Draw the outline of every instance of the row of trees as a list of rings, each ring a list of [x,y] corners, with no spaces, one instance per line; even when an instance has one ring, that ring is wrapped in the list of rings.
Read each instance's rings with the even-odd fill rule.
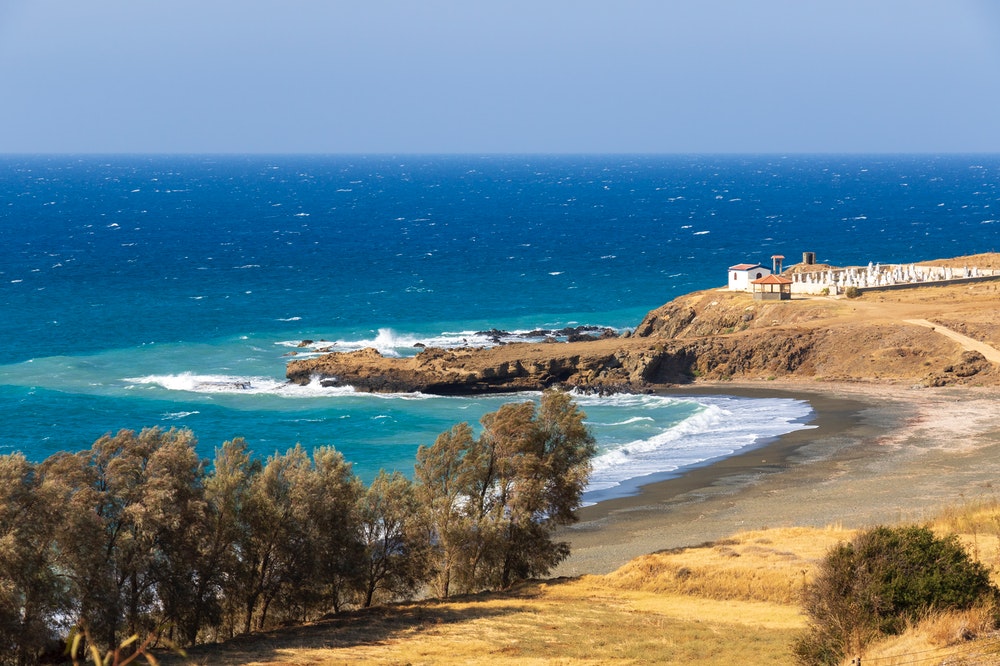
[[[87,452],[57,454],[36,465],[19,453],[0,457],[0,663],[32,664],[53,640],[80,624],[104,650],[130,635],[164,632],[179,645],[211,640],[415,595],[426,588],[439,596],[508,587],[516,581],[543,574],[568,555],[568,545],[554,541],[554,528],[574,521],[595,449],[583,415],[565,393],[546,392],[539,403],[509,404],[484,417],[478,438],[468,424],[457,425],[418,452],[413,482],[399,473],[382,472],[366,488],[339,452],[326,446],[308,454],[301,445],[263,461],[254,457],[242,438],[223,443],[211,464],[197,456],[190,430],[123,431],[100,438]]]

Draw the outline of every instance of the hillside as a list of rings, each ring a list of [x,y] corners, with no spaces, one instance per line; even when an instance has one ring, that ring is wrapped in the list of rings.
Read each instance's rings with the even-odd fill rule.
[[[706,384],[705,391],[733,385],[803,391],[797,397],[855,390],[858,407],[834,407],[829,419],[841,419],[838,409],[858,410],[844,429],[818,424],[783,459],[776,449],[748,453],[749,466],[737,465],[734,458],[717,463],[719,475],[661,496],[647,490],[640,497],[610,503],[579,525],[579,535],[600,540],[618,554],[634,543],[655,544],[628,554],[671,548],[633,559],[618,569],[580,568],[566,575],[598,571],[611,573],[529,582],[505,593],[409,603],[341,614],[313,624],[248,636],[190,651],[193,664],[398,664],[515,663],[519,664],[678,663],[691,664],[792,663],[790,642],[804,626],[797,596],[828,548],[870,521],[920,520],[943,503],[989,497],[988,510],[950,513],[935,523],[937,531],[959,533],[977,559],[992,566],[1000,560],[1000,517],[994,488],[1000,439],[994,420],[998,369],[1000,281],[866,294],[857,299],[802,298],[776,303],[757,303],[748,295],[713,289],[686,295],[650,312],[629,336],[588,342],[506,345],[487,350],[427,350],[411,359],[385,359],[371,351],[326,356],[311,362],[295,362],[302,381],[317,373],[332,382],[365,379],[367,390],[404,390],[417,385],[444,392],[503,390],[506,385],[530,388],[557,382],[589,388],[642,390],[664,384]],[[866,652],[866,663],[913,663],[912,654],[926,657],[921,663],[1000,663],[999,640],[986,617],[966,614],[936,617]],[[954,389],[918,390],[914,387],[955,385]],[[815,402],[822,424],[823,400]]]
[[[191,649],[187,663],[223,666],[266,664],[532,664],[555,663],[573,665],[667,663],[691,665],[793,663],[791,640],[807,626],[798,605],[801,591],[830,547],[851,538],[854,532],[837,527],[797,528],[746,531],[712,543],[639,557],[612,573],[525,583],[508,592],[402,604],[341,615],[309,625],[263,633]],[[959,654],[964,660],[945,663],[998,663],[1000,655],[987,618],[972,612],[943,615],[901,636],[872,647],[865,656],[873,662],[899,655],[935,655],[935,664]],[[966,542],[975,542],[983,561],[993,561],[998,551],[996,535],[965,535]],[[998,514],[994,506],[978,520],[994,520]]]
[[[988,358],[1000,345],[1000,280],[967,284],[864,293],[860,298],[798,297],[782,302],[757,302],[748,294],[715,289],[684,295],[650,312],[629,335],[583,342],[506,344],[488,349],[426,349],[411,358],[385,358],[373,349],[291,361],[286,369],[289,381],[305,384],[318,377],[326,385],[350,385],[361,391],[386,392],[420,391],[445,395],[537,389],[558,385],[591,390],[644,390],[654,385],[691,383],[701,380],[767,381],[779,378],[806,381],[886,382],[932,386],[955,385],[997,385],[1000,372]],[[989,254],[928,262],[937,265],[1000,267],[1000,254]]]

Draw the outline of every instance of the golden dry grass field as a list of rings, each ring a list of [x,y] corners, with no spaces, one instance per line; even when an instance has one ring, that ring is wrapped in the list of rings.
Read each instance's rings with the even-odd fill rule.
[[[339,616],[328,621],[238,639],[222,645],[201,647],[189,652],[188,663],[209,665],[262,664],[290,666],[349,664],[557,664],[576,666],[614,662],[626,664],[794,664],[791,643],[807,622],[799,609],[799,594],[830,545],[850,539],[854,532],[833,526],[824,529],[788,528],[744,532],[715,543],[643,556],[604,576],[587,576],[526,583],[509,592],[404,604]],[[1000,664],[1000,642],[986,613],[936,615],[902,636],[872,647],[864,654],[865,664]],[[991,568],[1000,565],[1000,509],[993,503],[949,510],[932,525],[942,533],[959,531],[970,551]]]

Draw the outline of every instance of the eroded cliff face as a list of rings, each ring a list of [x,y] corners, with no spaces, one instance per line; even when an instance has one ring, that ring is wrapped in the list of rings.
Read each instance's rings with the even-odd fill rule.
[[[643,367],[630,353],[599,341],[578,343],[530,344],[521,343],[490,349],[425,349],[412,358],[386,358],[373,349],[341,354],[329,354],[319,358],[290,362],[286,371],[290,381],[305,384],[316,378],[325,386],[351,386],[360,391],[385,392],[403,392],[418,391],[437,394],[467,394],[541,389],[557,385],[575,386],[595,390],[624,390],[636,383],[641,384]]]
[[[791,302],[767,302],[755,301],[747,294],[715,290],[698,292],[680,297],[648,313],[635,330],[636,336],[674,339],[724,335],[752,329],[766,328],[778,325],[792,325],[807,324],[841,315],[847,307],[842,301],[823,299],[813,299],[809,301],[795,301],[795,305],[809,304],[803,307],[790,308]]]
[[[304,384],[316,379],[327,385],[349,385],[360,391],[464,394],[541,389],[557,385],[593,391],[642,391],[661,384],[682,384],[703,380],[733,380],[748,381],[780,379],[893,382],[936,386],[950,384],[996,384],[1000,375],[996,367],[976,352],[970,352],[930,328],[905,322],[908,317],[934,318],[943,325],[961,326],[968,336],[990,337],[996,329],[999,299],[995,284],[971,291],[937,292],[928,295],[866,296],[856,301],[816,298],[770,303],[755,302],[749,295],[713,290],[686,295],[650,312],[633,332],[622,337],[580,342],[500,345],[489,349],[425,349],[411,358],[385,358],[372,349],[289,362],[286,374],[291,381]]]

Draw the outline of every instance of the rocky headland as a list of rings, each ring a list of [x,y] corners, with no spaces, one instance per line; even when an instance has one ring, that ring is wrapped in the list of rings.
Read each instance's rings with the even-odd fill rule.
[[[1000,378],[1000,279],[973,283],[866,292],[859,297],[798,296],[788,301],[755,301],[749,293],[713,289],[686,294],[648,313],[635,329],[619,336],[581,334],[566,342],[513,343],[484,348],[423,348],[414,357],[384,357],[374,348],[294,360],[287,365],[287,378],[294,383],[307,384],[316,379],[328,386],[350,386],[366,392],[421,392],[446,395],[535,390],[556,386],[599,392],[649,390],[656,386],[698,383],[702,381],[757,381],[784,380],[893,383],[924,386],[969,385],[996,386]],[[1000,253],[925,262],[937,266],[1000,268]]]

